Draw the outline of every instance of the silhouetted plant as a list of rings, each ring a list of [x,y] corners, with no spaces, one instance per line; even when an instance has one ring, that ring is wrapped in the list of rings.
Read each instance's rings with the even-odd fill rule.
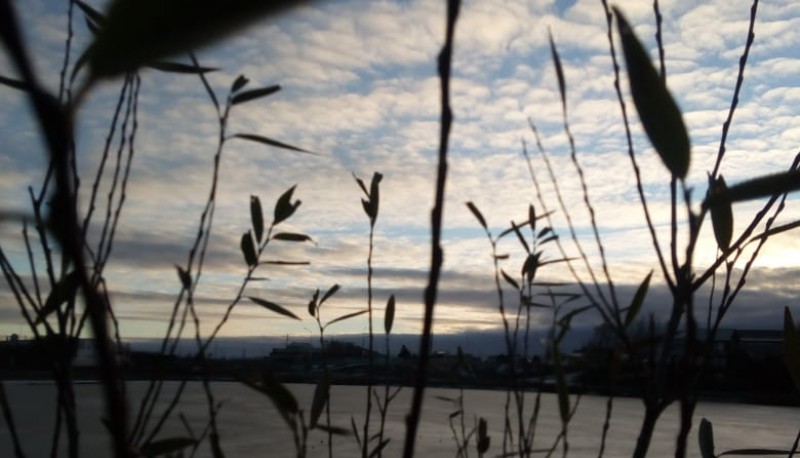
[[[220,162],[226,141],[236,139],[307,154],[311,152],[255,133],[228,133],[229,114],[235,107],[276,93],[279,85],[247,89],[248,78],[237,77],[221,104],[205,77],[213,68],[203,67],[190,52],[191,65],[165,59],[212,42],[259,17],[272,16],[303,2],[183,0],[164,3],[156,0],[114,0],[105,15],[80,0],[69,0],[64,57],[57,94],[46,89],[31,64],[10,1],[0,0],[0,34],[19,79],[0,75],[1,84],[27,94],[48,153],[48,168],[38,190],[29,187],[31,214],[20,217],[28,266],[13,266],[0,246],[0,267],[23,318],[41,347],[57,392],[50,455],[57,455],[64,429],[69,457],[79,457],[80,444],[73,376],[74,345],[87,324],[93,335],[106,407],[105,422],[117,457],[193,454],[206,439],[215,458],[224,456],[216,418],[221,407],[211,387],[206,352],[243,297],[271,312],[297,320],[298,316],[286,307],[263,297],[245,296],[245,290],[264,266],[304,265],[305,261],[263,260],[270,242],[314,242],[307,234],[275,230],[301,206],[291,187],[276,200],[272,221],[267,227],[259,197],[250,196],[250,228],[241,236],[240,247],[246,268],[240,286],[211,333],[203,337],[193,297],[202,275],[216,208]],[[659,59],[658,70],[621,11],[603,2],[618,100],[638,195],[660,276],[646,273],[629,304],[619,301],[569,122],[566,77],[555,42],[549,39],[562,108],[563,126],[601,266],[595,269],[579,237],[559,188],[559,182],[532,119],[529,124],[557,202],[552,211],[547,205],[525,144],[523,150],[542,214],[529,205],[529,218],[494,237],[477,206],[467,203],[491,243],[494,277],[510,369],[503,432],[502,456],[554,453],[560,444],[564,456],[569,452],[568,429],[581,397],[570,398],[561,345],[574,317],[591,310],[599,314],[615,345],[608,378],[612,385],[619,375],[615,368],[624,356],[644,365],[643,349],[647,350],[646,369],[634,374],[641,386],[645,412],[633,457],[646,457],[658,419],[669,405],[678,404],[680,414],[675,456],[685,456],[698,395],[698,382],[708,367],[714,338],[768,238],[800,227],[800,220],[776,226],[789,192],[800,189],[800,153],[785,171],[729,185],[719,171],[753,42],[758,0],[754,0],[735,87],[704,197],[694,206],[686,179],[692,160],[690,140],[681,111],[668,89],[658,0],[653,1]],[[130,425],[127,392],[117,356],[122,340],[104,276],[125,202],[138,129],[140,68],[198,76],[214,108],[219,127],[210,189],[186,263],[176,268],[180,286],[160,348],[160,356],[174,355],[187,326],[192,326],[209,418],[203,433],[197,435],[177,410],[188,380],[185,376],[162,410],[164,376],[156,371]],[[404,457],[413,457],[424,394],[442,257],[441,236],[449,136],[452,120],[449,91],[454,32],[461,2],[448,0],[444,45],[438,59],[441,94],[440,140],[435,199],[431,219],[431,258],[415,387],[406,426]],[[384,437],[386,414],[399,389],[391,390],[387,380],[382,398],[376,389],[373,320],[373,240],[378,211],[380,174],[374,173],[369,189],[361,179],[354,177],[366,196],[361,202],[370,222],[366,310],[342,315],[322,325],[320,306],[339,289],[335,284],[320,299],[318,289],[308,307],[319,328],[324,359],[326,326],[367,313],[369,322],[368,374],[365,417],[360,438],[353,416],[350,421],[363,458],[381,456],[389,438]],[[548,449],[533,448],[541,393],[537,394],[532,416],[525,418],[526,392],[515,358],[527,356],[532,307],[551,309],[552,319],[547,352],[554,371],[561,429]],[[640,176],[612,33],[614,17],[626,64],[631,95],[644,131],[667,169],[670,194],[669,248],[658,239]],[[333,456],[332,435],[347,432],[330,424],[330,374],[323,358],[323,374],[308,410],[303,410],[289,389],[267,372],[257,379],[241,376],[242,383],[270,399],[292,434],[297,457],[305,457],[310,429],[320,429],[328,433],[328,456]],[[100,81],[115,78],[122,81],[84,214],[78,207],[81,178],[76,162],[77,146],[73,133],[82,103]],[[645,338],[635,335],[635,323],[652,282],[663,281],[673,298],[666,327],[657,332],[652,318]],[[485,455],[490,445],[487,421],[481,417],[467,432],[462,391],[450,418],[459,456],[467,456],[472,437],[479,457]],[[704,418],[699,425],[700,452],[704,458],[725,455],[794,455],[800,441],[799,433],[791,450],[741,449],[716,454],[712,423]],[[800,390],[800,338],[788,307],[784,317],[784,345],[790,375]],[[514,233],[526,255],[517,278],[499,267],[498,240]],[[70,62],[74,5],[79,7],[94,38],[75,62]],[[537,278],[540,267],[563,262],[580,293],[564,291]],[[716,259],[698,268],[693,257],[707,216],[717,245]],[[0,381],[0,405],[17,458],[26,456],[4,385]],[[766,197],[766,201],[738,234],[734,232],[734,203]],[[706,313],[706,338],[698,334],[696,292],[710,282],[711,296]],[[165,421],[177,415],[185,427],[187,436],[160,437]],[[385,309],[386,371],[395,304],[391,295]],[[564,216],[571,241],[559,240],[551,214]],[[613,406],[613,391],[608,400],[599,453],[602,457]],[[516,291],[516,313],[507,311],[503,282]],[[370,433],[373,397],[381,417],[379,432]],[[546,259],[540,247],[551,242],[558,252],[557,258]],[[685,247],[678,246],[678,231],[686,227]],[[567,256],[566,242],[578,252],[578,258]],[[564,307],[579,298],[589,305]],[[30,269],[30,284],[24,280],[23,269]],[[519,335],[524,325],[523,347],[520,352]],[[324,408],[327,423],[318,423]],[[536,230],[540,218],[548,225]]]

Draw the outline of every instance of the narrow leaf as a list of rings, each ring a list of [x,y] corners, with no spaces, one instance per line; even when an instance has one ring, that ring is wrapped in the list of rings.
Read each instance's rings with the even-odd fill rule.
[[[86,17],[90,19],[98,25],[102,25],[106,19],[104,15],[89,5],[79,0],[74,1],[82,11]]]
[[[699,446],[702,458],[714,458],[715,456],[714,452],[715,446],[714,447],[713,429],[712,424],[706,418],[702,418],[699,428],[698,435]]]
[[[325,328],[326,328],[335,323],[349,319],[363,314],[368,312],[369,311],[365,309],[357,312],[354,312],[343,315],[327,323],[324,327]]]
[[[319,154],[297,147],[275,140],[263,136],[252,134],[234,134],[233,137],[255,142],[275,147],[308,154],[317,155]]]
[[[320,301],[320,306],[328,299],[334,295],[340,288],[340,284],[334,284],[323,296]]]
[[[28,86],[25,82],[0,75],[0,84],[2,84],[15,89],[23,91],[27,91],[29,90]]]
[[[280,232],[282,233],[277,233],[272,236],[272,239],[277,240],[293,242],[304,242],[308,241],[313,242],[313,239],[309,236],[304,234],[296,233]]]
[[[296,414],[299,410],[299,405],[293,394],[282,384],[269,374],[265,373],[262,377],[260,384],[244,378],[237,377],[238,381],[254,390],[266,395],[273,403],[288,422],[288,416]]]
[[[294,0],[261,1],[257,0],[230,0],[222,3],[217,0],[171,0],[167,3],[160,0],[117,0],[111,2],[101,32],[90,46],[91,53],[90,66],[93,76],[103,78],[117,76],[134,70],[143,65],[170,55],[200,48],[236,31],[262,17],[273,16],[305,2]]]
[[[535,275],[540,264],[541,253],[539,252],[533,254],[529,254],[526,259],[521,270],[521,274],[525,276],[528,283],[532,282],[535,277]]]
[[[299,266],[310,265],[310,262],[306,261],[291,261],[273,260],[269,260],[267,261],[263,261],[262,264],[278,265],[293,266]]]
[[[249,230],[245,233],[244,233],[241,239],[240,246],[244,256],[244,258],[248,266],[253,267],[257,264],[258,260],[252,236]]]
[[[664,81],[654,67],[647,52],[630,25],[618,8],[613,7],[617,22],[618,31],[621,37],[629,78],[631,94],[643,127],[655,149],[673,177],[683,180],[687,174],[690,162],[690,144],[688,134],[680,110],[668,90]]]
[[[484,454],[488,449],[490,445],[490,438],[487,433],[487,422],[485,418],[481,417],[479,420],[478,430],[477,441],[476,447],[479,454]]]
[[[240,75],[234,82],[231,87],[230,93],[235,93],[243,88],[249,81],[244,75]]]
[[[291,216],[295,211],[302,201],[298,200],[292,203],[292,195],[296,187],[296,185],[290,188],[282,194],[276,202],[273,214],[273,225],[276,225],[282,222]]]
[[[358,429],[355,423],[355,419],[351,416],[351,425],[353,434],[360,449],[362,446],[362,444],[358,433]]]
[[[531,228],[531,231],[534,232],[536,231],[536,220],[537,220],[535,208],[532,204],[529,204],[528,215],[528,222]]]
[[[395,297],[393,293],[389,298],[387,302],[384,319],[384,328],[387,335],[391,333],[392,328],[395,314]]]
[[[256,195],[251,195],[250,200],[250,207],[251,221],[254,233],[256,237],[256,241],[260,244],[263,238],[264,227],[263,210],[259,199]]]
[[[277,304],[260,298],[254,297],[249,297],[249,299],[259,305],[279,314],[298,320],[301,320],[295,314],[281,306]]]
[[[367,197],[369,197],[369,192],[366,187],[365,184],[362,179],[358,178],[353,172],[352,174],[353,178],[354,178],[359,186]]]
[[[208,67],[202,67],[193,65],[174,62],[161,61],[151,63],[145,66],[153,69],[168,73],[189,74],[204,74],[210,72],[218,71],[218,68]]]
[[[729,249],[733,231],[733,215],[731,201],[723,201],[718,204],[710,208],[713,229],[716,241],[720,250],[725,251]],[[724,194],[728,189],[722,174],[717,179],[709,184],[709,194]]]
[[[563,424],[565,424],[569,421],[570,409],[569,398],[564,369],[562,365],[560,351],[556,345],[553,349],[554,367],[556,378],[556,384],[559,409],[559,413]]]
[[[372,209],[372,215],[371,217],[373,225],[378,216],[379,210],[380,195],[379,190],[379,185],[383,177],[383,175],[377,172],[375,172],[372,177],[370,189],[370,205]]]
[[[317,288],[311,300],[309,301],[308,306],[308,311],[311,316],[314,317],[316,316],[316,311],[318,307],[318,299],[320,291],[318,288]]]
[[[97,36],[100,32],[100,26],[95,22],[89,18],[85,16],[85,22],[87,27],[92,34],[93,36]]]
[[[709,195],[703,205],[706,209],[726,202],[731,203],[741,201],[750,200],[762,197],[777,195],[788,192],[800,189],[800,171],[795,170],[786,172],[759,177],[734,185],[721,192],[714,193]]]
[[[518,226],[512,220],[511,225],[512,223],[512,228],[517,236],[520,243],[523,247],[526,253],[530,253],[531,251],[529,245],[522,234]]]
[[[330,386],[327,377],[323,376],[322,380],[316,386],[310,412],[309,425],[311,429],[316,427],[320,416],[325,406],[329,399]]]
[[[788,306],[784,309],[784,328],[783,332],[784,348],[786,363],[793,381],[798,390],[800,390],[800,335],[798,334],[792,314]]]
[[[556,48],[553,40],[552,33],[549,32],[549,40],[551,51],[551,55],[554,63],[562,104],[563,109],[566,110],[566,93],[565,80],[562,66],[558,52]]]
[[[488,227],[486,222],[483,216],[476,206],[475,206],[473,202],[469,201],[471,202],[466,202],[466,204],[469,209],[478,221],[482,227],[486,230],[488,230]]]
[[[155,457],[170,454],[191,446],[194,446],[197,442],[194,438],[174,437],[154,441],[141,447],[140,451],[143,456],[148,457]]]
[[[349,436],[351,433],[351,431],[344,427],[330,426],[321,424],[317,424],[315,428],[324,432],[329,432],[334,435],[343,436]]]
[[[184,289],[188,290],[191,289],[192,280],[190,274],[185,270],[181,266],[175,265],[181,282]]]
[[[513,278],[504,270],[501,269],[501,273],[506,282],[508,282],[515,290],[519,291],[520,287],[517,281]]]
[[[651,270],[637,289],[632,300],[631,304],[628,309],[625,317],[624,324],[626,328],[633,322],[641,309],[648,290],[653,271]]]
[[[234,96],[231,100],[231,105],[235,105],[270,95],[279,91],[282,88],[278,85],[274,85],[267,87],[254,89],[240,93]]]

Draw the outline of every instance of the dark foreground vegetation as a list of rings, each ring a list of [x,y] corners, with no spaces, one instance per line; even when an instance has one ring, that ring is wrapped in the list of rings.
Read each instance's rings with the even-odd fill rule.
[[[3,90],[22,91],[32,107],[49,163],[42,182],[30,185],[30,215],[3,217],[3,224],[19,222],[27,259],[12,262],[0,246],[0,262],[6,283],[36,343],[26,349],[12,348],[2,369],[46,371],[59,396],[50,421],[53,455],[81,456],[81,440],[74,384],[88,370],[102,384],[106,409],[104,421],[116,457],[151,456],[226,456],[226,443],[219,433],[219,405],[211,381],[218,376],[232,377],[272,401],[291,436],[296,456],[305,457],[310,433],[325,436],[330,457],[333,441],[356,441],[363,458],[381,457],[388,441],[403,441],[404,458],[425,455],[414,448],[426,386],[442,381],[462,388],[470,378],[490,377],[506,390],[505,423],[497,426],[464,410],[463,397],[449,420],[459,419],[460,430],[453,428],[457,456],[520,456],[569,454],[570,421],[579,413],[575,389],[586,385],[609,394],[599,453],[601,457],[617,392],[640,396],[645,411],[639,431],[631,434],[635,458],[647,456],[657,422],[670,405],[680,409],[674,456],[684,458],[690,448],[699,447],[703,458],[717,457],[711,420],[694,418],[698,400],[706,389],[756,391],[767,378],[778,384],[764,389],[790,390],[786,375],[800,389],[800,336],[789,308],[785,308],[780,357],[749,360],[744,334],[733,340],[721,364],[717,350],[728,311],[732,308],[761,249],[774,236],[800,227],[800,222],[775,223],[790,201],[786,196],[800,187],[800,156],[788,152],[785,170],[729,185],[720,173],[729,128],[735,112],[754,35],[759,0],[753,2],[728,116],[722,130],[719,150],[708,170],[708,191],[696,202],[686,179],[692,159],[690,141],[681,112],[667,88],[659,3],[653,2],[659,58],[655,65],[623,13],[602,1],[620,116],[644,221],[653,246],[653,271],[641,273],[633,299],[624,302],[619,299],[569,123],[567,81],[555,41],[549,41],[573,169],[562,176],[554,172],[533,120],[529,123],[540,161],[535,163],[525,142],[522,147],[537,203],[521,203],[528,216],[496,233],[476,204],[465,205],[487,237],[487,281],[496,287],[498,316],[504,331],[506,353],[486,366],[461,352],[450,358],[432,351],[432,329],[443,257],[442,231],[452,110],[450,103],[451,60],[460,1],[448,0],[444,43],[437,61],[441,109],[438,161],[431,217],[431,248],[420,344],[401,359],[385,352],[394,325],[395,297],[375,298],[373,287],[373,241],[379,214],[381,173],[366,181],[354,175],[368,225],[367,298],[364,310],[338,315],[322,305],[339,291],[339,284],[309,293],[308,317],[319,329],[319,353],[299,360],[284,353],[264,361],[216,360],[208,350],[240,302],[252,303],[284,319],[301,319],[280,304],[246,294],[246,286],[268,270],[299,263],[267,257],[275,243],[307,243],[311,236],[282,229],[301,205],[293,186],[276,199],[270,219],[257,195],[250,198],[250,227],[243,232],[239,246],[242,256],[241,282],[212,331],[203,333],[195,302],[216,209],[219,166],[228,140],[247,141],[301,153],[309,151],[254,133],[229,133],[230,112],[280,90],[278,86],[257,87],[242,74],[223,95],[212,90],[205,75],[213,69],[202,66],[191,51],[229,34],[258,17],[275,16],[298,4],[292,1],[116,0],[102,13],[83,1],[69,0],[68,33],[59,89],[46,87],[32,65],[10,0],[0,0],[0,36],[15,73],[0,76]],[[137,109],[143,67],[197,77],[218,120],[210,187],[185,264],[176,266],[177,293],[158,355],[126,352],[104,274],[125,200],[137,128]],[[346,372],[364,387],[365,412],[347,426],[330,423],[330,385],[343,376],[334,343],[324,338],[329,326],[342,321],[367,318],[368,340],[356,367]],[[79,170],[74,127],[82,116],[82,103],[102,80],[118,86],[120,95],[109,122],[109,139],[124,138],[117,150],[108,141],[96,173]],[[670,194],[669,240],[659,240],[641,178],[631,130],[635,129],[622,87],[625,78],[642,127],[664,165],[663,184]],[[195,379],[202,383],[207,406],[207,428],[177,436],[165,435],[164,424],[176,420],[184,386]],[[583,359],[560,348],[575,316],[593,312],[602,320],[604,339],[586,348]],[[538,437],[535,430],[541,389],[547,386],[557,394],[561,431],[554,437]],[[546,309],[552,316],[546,352],[536,361],[528,346],[532,309]],[[668,319],[662,326],[641,311],[652,280],[662,283],[670,293]],[[15,428],[16,406],[0,381],[0,406],[15,457],[28,456]],[[763,444],[725,454],[794,456],[800,441],[797,425],[789,425],[786,442],[766,451]],[[301,406],[284,382],[300,374],[317,385],[311,406]],[[566,208],[558,187],[566,178],[579,182],[583,196],[583,208]],[[76,57],[71,53],[73,21],[85,24],[94,36],[91,46]],[[405,438],[387,437],[384,425],[390,408],[407,411]],[[137,372],[149,382],[144,398],[134,407],[126,396],[125,379]],[[714,238],[716,259],[706,266],[694,262],[700,237]],[[578,237],[570,214],[588,213],[593,238],[589,243]],[[414,388],[410,407],[396,406],[395,376]],[[541,279],[543,269],[565,268],[575,288]],[[80,366],[78,337],[91,335],[92,365]],[[498,245],[513,244],[525,261],[511,267]],[[192,358],[177,356],[177,342],[189,338],[197,344]],[[762,205],[754,214],[734,210],[738,202],[756,200]],[[540,191],[540,179],[555,189],[556,199],[545,199]],[[180,382],[176,391],[164,394],[163,382],[175,376]],[[708,304],[695,300],[701,287],[713,291]],[[688,444],[691,429],[698,428],[700,444]],[[553,223],[555,212],[566,218],[562,228]],[[627,79],[620,69],[624,57]]]

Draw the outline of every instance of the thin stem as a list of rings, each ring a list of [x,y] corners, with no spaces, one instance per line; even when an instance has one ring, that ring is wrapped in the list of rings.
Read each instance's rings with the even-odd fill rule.
[[[607,0],[601,0],[606,15],[607,35],[608,43],[613,66],[614,80],[614,86],[621,111],[626,138],[628,155],[634,172],[637,191],[653,246],[657,257],[665,280],[671,291],[675,289],[674,281],[667,267],[665,257],[662,251],[651,215],[645,194],[641,177],[641,172],[635,156],[629,118],[627,112],[627,107],[622,93],[620,81],[620,67],[618,61],[612,33],[612,15]]]
[[[2,413],[12,440],[14,451],[16,458],[25,458],[25,454],[22,447],[16,427],[12,411],[6,394],[4,382],[0,380],[0,409],[2,409]]]
[[[730,126],[739,100],[739,96],[744,79],[744,74],[751,47],[754,41],[754,28],[759,0],[754,0],[750,10],[750,18],[747,38],[743,53],[740,58],[739,63],[739,67],[734,91],[727,117],[723,124],[719,147],[714,167],[710,175],[712,179],[716,178],[723,158],[726,151],[726,142]]]
[[[664,47],[662,37],[662,15],[660,9],[658,0],[654,0],[653,7],[656,24],[656,28],[655,37],[657,45],[659,58],[659,67],[661,79],[666,82],[667,74],[666,72]]]
[[[411,410],[406,420],[406,435],[403,456],[407,458],[413,458],[417,431],[421,414],[424,392],[426,386],[427,368],[432,342],[432,333],[433,315],[437,297],[438,285],[443,259],[443,251],[441,245],[442,219],[444,208],[444,196],[447,173],[447,157],[449,136],[452,120],[452,113],[450,105],[450,78],[454,31],[460,7],[460,0],[448,0],[445,44],[438,58],[438,68],[441,84],[441,110],[439,160],[437,176],[435,204],[431,214],[431,266],[429,272],[428,284],[425,290],[425,309],[417,375],[413,396]],[[370,438],[364,437],[365,442]]]
[[[372,392],[374,380],[374,343],[373,320],[373,312],[372,308],[373,294],[372,281],[373,283],[373,267],[372,263],[374,246],[374,231],[375,215],[371,219],[370,223],[369,241],[369,245],[367,261],[367,292],[368,330],[369,334],[368,341],[368,365],[366,395],[367,393],[365,418],[362,437],[369,438],[369,428],[371,416],[372,404]],[[370,441],[365,439],[362,445],[362,458],[368,458],[369,454],[369,445]],[[378,196],[370,196],[371,200]]]

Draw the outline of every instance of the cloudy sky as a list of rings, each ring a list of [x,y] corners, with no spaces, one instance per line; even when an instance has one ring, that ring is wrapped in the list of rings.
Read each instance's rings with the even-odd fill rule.
[[[227,336],[308,336],[317,330],[305,307],[315,289],[340,284],[342,289],[322,308],[323,321],[365,308],[369,223],[360,203],[362,193],[352,175],[368,180],[375,171],[384,174],[374,247],[376,326],[382,332],[383,307],[390,293],[397,295],[396,333],[419,331],[429,255],[429,213],[432,205],[439,130],[439,86],[435,63],[444,35],[444,1],[344,1],[317,2],[257,25],[197,54],[202,64],[220,69],[207,77],[219,100],[225,100],[232,82],[243,73],[250,81],[248,88],[281,84],[280,93],[233,107],[227,132],[263,135],[319,153],[299,154],[237,139],[226,141],[222,155],[215,220],[197,300],[206,334],[235,295],[247,270],[238,243],[249,226],[249,196],[258,195],[269,218],[277,196],[292,186],[303,205],[279,230],[309,234],[315,243],[273,242],[263,258],[311,262],[305,267],[262,266],[256,274],[270,280],[251,283],[245,293],[279,303],[304,318],[298,323],[242,300],[221,333]],[[602,267],[563,127],[560,100],[548,42],[550,31],[561,55],[566,79],[569,123],[600,231],[610,271],[624,305],[650,269],[657,271],[646,307],[661,317],[669,302],[636,192],[614,80],[603,7],[600,1],[465,1],[457,28],[452,87],[453,125],[445,216],[445,264],[434,330],[441,333],[496,330],[500,326],[490,244],[464,203],[471,200],[483,213],[495,236],[513,221],[525,221],[530,203],[543,212],[522,148],[525,141],[542,196],[569,257],[578,254],[527,120],[536,124],[579,239],[598,275]],[[142,70],[134,154],[123,213],[105,275],[124,336],[131,338],[161,336],[180,285],[174,266],[185,264],[210,187],[219,131],[214,109],[198,76]],[[692,161],[688,181],[696,211],[720,145],[721,129],[729,108],[750,17],[749,1],[661,1],[668,85],[684,112],[692,143]],[[728,183],[787,169],[800,148],[800,59],[800,3],[788,0],[759,4],[753,46],[721,169]],[[785,304],[800,312],[798,290],[800,231],[772,238],[763,249],[727,322],[730,327],[779,327]],[[45,167],[44,150],[22,93],[3,86],[0,90],[0,192],[4,211],[30,212],[27,186],[39,189]],[[28,0],[15,2],[41,78],[56,92],[67,31],[67,2]],[[84,212],[123,81],[104,81],[80,110],[76,137]],[[652,217],[664,250],[669,251],[669,176],[632,114],[633,143]],[[655,53],[655,22],[650,1],[616,1],[651,52]],[[18,221],[4,221],[0,227],[0,246],[21,275],[31,278]],[[0,333],[30,335],[5,284],[0,287]],[[117,130],[98,196],[92,236],[96,244],[120,140]],[[517,241],[507,236],[497,249],[510,255],[500,266],[516,277],[525,255]],[[702,273],[717,255],[713,235],[706,223],[696,256],[697,273]],[[75,9],[72,62],[91,40],[81,12]],[[735,206],[735,234],[741,233],[763,201]],[[328,333],[363,334],[368,324],[364,316],[329,327]],[[550,265],[540,271],[541,280],[575,281],[562,266]],[[797,198],[790,198],[777,223],[800,219]],[[534,325],[543,327],[552,320],[552,311],[535,310]],[[0,60],[0,75],[16,76],[4,54]],[[545,259],[561,257],[554,244],[544,246]],[[591,279],[585,265],[574,264],[582,281]],[[628,108],[633,114],[626,79],[622,81]],[[514,303],[512,291],[506,290],[507,306]],[[685,244],[685,227],[681,227],[679,246]],[[103,2],[88,1],[102,11]],[[750,257],[747,249],[738,268]]]

